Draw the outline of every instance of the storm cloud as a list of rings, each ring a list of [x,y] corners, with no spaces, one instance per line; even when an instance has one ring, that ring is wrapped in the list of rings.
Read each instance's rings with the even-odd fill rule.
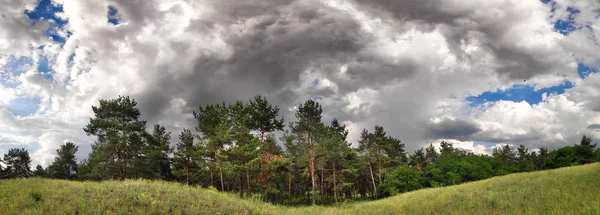
[[[173,145],[181,129],[195,127],[192,112],[201,105],[239,100],[246,101],[260,93],[279,107],[287,122],[293,121],[295,108],[304,101],[316,98],[323,105],[325,122],[336,118],[350,128],[349,141],[355,144],[362,129],[382,124],[389,134],[402,140],[409,152],[435,141],[449,140],[480,153],[488,153],[492,148],[476,148],[475,142],[522,144],[532,148],[562,146],[579,137],[582,131],[592,132],[592,138],[600,138],[600,133],[587,125],[600,124],[598,101],[600,75],[593,73],[582,79],[576,70],[579,63],[598,67],[599,47],[593,45],[600,25],[593,14],[600,4],[581,1],[546,4],[540,1],[442,1],[332,0],[166,1],[140,1],[58,0],[52,2],[64,10],[55,14],[68,23],[54,32],[65,38],[64,42],[52,40],[44,33],[49,28],[56,28],[48,20],[32,22],[22,11],[35,8],[36,2],[0,1],[3,10],[0,26],[6,29],[0,36],[0,73],[5,80],[0,87],[1,100],[0,145],[40,144],[34,153],[35,163],[49,164],[57,147],[67,140],[80,145],[79,159],[84,159],[94,138],[86,135],[82,129],[92,115],[91,107],[100,100],[130,94],[138,103],[143,117],[149,124],[160,123],[171,131]],[[545,94],[542,102],[537,104],[515,101],[490,101],[473,107],[465,98],[508,88],[516,84],[527,84],[537,88],[561,85],[566,81],[572,82],[574,87],[561,94]],[[17,117],[6,108],[18,98],[39,98],[39,109],[27,116]],[[580,10],[572,22],[573,26],[584,26],[564,36],[554,28],[554,21],[569,18],[568,7]],[[50,78],[37,71],[43,56],[49,59]],[[20,65],[19,71],[9,65],[21,57],[31,59],[32,64]],[[119,18],[117,25],[107,21],[109,6]]]

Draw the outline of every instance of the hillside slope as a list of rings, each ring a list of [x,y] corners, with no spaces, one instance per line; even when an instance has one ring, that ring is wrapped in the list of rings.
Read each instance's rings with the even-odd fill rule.
[[[600,214],[600,163],[538,172],[513,174],[450,187],[426,189],[407,193],[382,200],[352,204],[345,207],[282,207],[249,200],[242,200],[230,194],[223,194],[205,189],[191,188],[178,184],[162,182],[134,181],[118,182],[114,181],[100,182],[72,182],[59,180],[33,179],[0,180],[0,214],[367,214],[371,215],[378,214]]]

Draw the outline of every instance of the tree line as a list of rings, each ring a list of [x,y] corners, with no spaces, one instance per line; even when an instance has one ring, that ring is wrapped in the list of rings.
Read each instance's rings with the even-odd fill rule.
[[[259,95],[246,102],[210,104],[200,107],[192,113],[197,125],[192,129],[183,129],[178,136],[178,142],[172,147],[170,142],[171,134],[162,125],[154,124],[147,132],[146,121],[142,120],[136,101],[126,96],[99,101],[99,106],[92,106],[94,115],[83,129],[87,135],[96,137],[87,159],[77,163],[75,155],[79,147],[70,142],[61,145],[52,164],[45,168],[37,164],[35,170],[30,170],[31,157],[25,149],[11,148],[0,161],[0,178],[24,178],[33,176],[73,180],[110,180],[143,179],[175,181],[190,185],[237,193],[243,198],[259,198],[268,202],[291,205],[312,204],[328,204],[365,199],[377,199],[426,187],[448,186],[512,173],[542,170],[583,164],[600,161],[600,151],[588,136],[583,136],[580,143],[550,151],[546,147],[532,152],[522,145],[515,149],[507,145],[495,148],[492,155],[479,155],[455,148],[452,143],[441,141],[439,149],[431,145],[408,154],[401,140],[388,134],[382,126],[374,126],[373,130],[363,129],[357,148],[347,141],[348,129],[336,119],[327,123],[322,120],[322,107],[317,101],[309,100],[299,105],[295,114],[295,120],[287,124],[279,114],[279,108],[269,103],[265,97]],[[279,146],[275,131],[284,131],[279,140],[284,147]]]

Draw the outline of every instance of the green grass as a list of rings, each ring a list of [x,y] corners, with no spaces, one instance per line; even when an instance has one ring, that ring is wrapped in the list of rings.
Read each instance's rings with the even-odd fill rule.
[[[251,200],[239,199],[233,194],[222,194],[212,190],[188,187],[179,184],[154,181],[135,181],[75,182],[32,178],[26,179],[0,180],[0,214],[179,214],[367,214],[371,215],[382,214],[600,214],[600,163],[546,171],[514,174],[450,187],[424,189],[376,201],[355,203],[338,207],[282,207]]]

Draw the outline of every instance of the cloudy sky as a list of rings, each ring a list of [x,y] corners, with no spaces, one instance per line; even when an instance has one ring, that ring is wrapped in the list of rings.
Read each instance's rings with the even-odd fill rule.
[[[29,150],[34,164],[49,165],[59,145],[69,140],[80,146],[79,160],[86,158],[94,139],[85,135],[83,128],[92,116],[91,105],[97,105],[99,99],[115,98],[119,95],[129,95],[137,100],[143,117],[149,124],[160,123],[170,130],[174,139],[183,128],[194,128],[192,111],[202,105],[224,101],[247,100],[257,94],[264,95],[281,109],[286,121],[293,121],[294,107],[310,98],[324,105],[324,121],[336,117],[350,128],[350,141],[355,143],[361,129],[381,125],[392,135],[402,140],[410,152],[426,144],[449,140],[461,148],[479,153],[489,153],[498,144],[523,144],[532,149],[542,147],[555,148],[576,143],[584,133],[600,141],[600,6],[600,2],[593,0],[310,0],[43,0],[0,0],[0,116],[0,155],[17,146]]]

